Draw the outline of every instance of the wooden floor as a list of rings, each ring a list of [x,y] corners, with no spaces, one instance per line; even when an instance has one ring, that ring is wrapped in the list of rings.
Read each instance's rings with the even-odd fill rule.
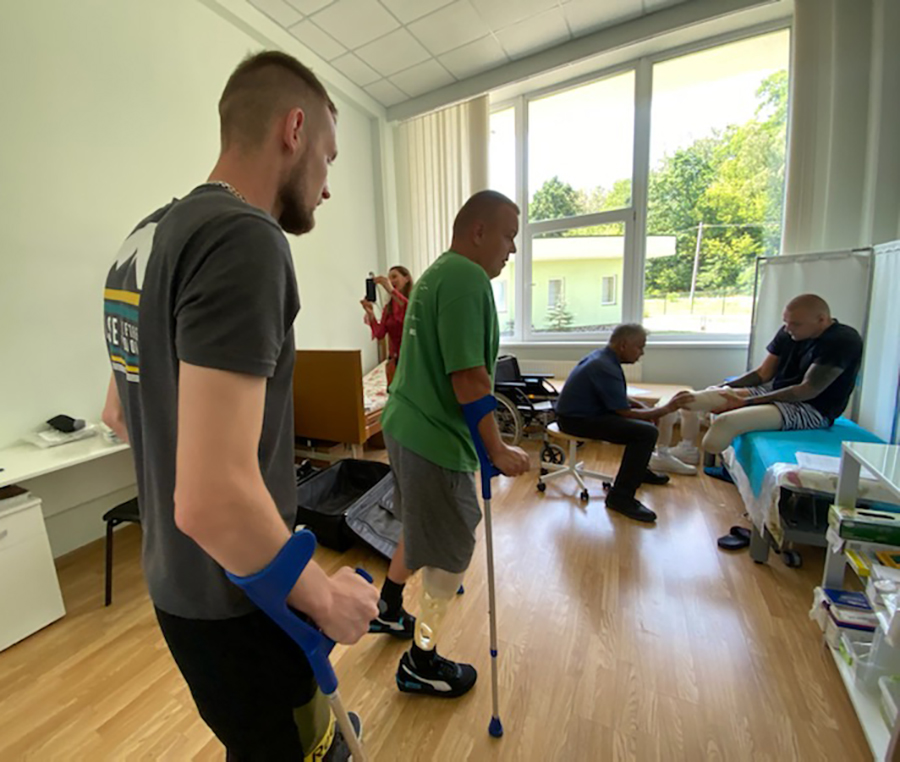
[[[346,702],[364,716],[367,747],[375,760],[772,760],[863,760],[872,758],[835,668],[808,616],[812,589],[821,575],[822,552],[804,548],[804,568],[791,571],[774,556],[768,566],[756,566],[745,552],[726,554],[716,548],[715,539],[740,520],[741,506],[734,487],[704,477],[675,477],[669,486],[644,489],[643,498],[661,515],[657,526],[648,528],[606,511],[598,484],[587,507],[573,498],[575,485],[556,482],[541,497],[533,476],[495,480],[494,518],[498,586],[503,740],[492,740],[487,733],[491,705],[484,545],[480,543],[462,595],[452,605],[439,646],[447,656],[474,661],[482,678],[472,693],[458,700],[421,699],[398,694],[393,675],[404,646],[387,638],[368,636],[356,647],[335,649],[334,659]],[[199,718],[158,631],[139,568],[139,530],[132,525],[117,532],[114,605],[102,607],[102,546],[98,543],[61,560],[59,570],[68,616],[0,655],[0,760],[222,759],[224,751]],[[343,556],[320,550],[319,559],[330,569],[342,563],[367,566],[381,583],[387,563],[361,548]],[[585,454],[588,465],[604,472],[615,468],[618,449],[608,445]],[[417,609],[418,581],[408,585],[409,608]]]

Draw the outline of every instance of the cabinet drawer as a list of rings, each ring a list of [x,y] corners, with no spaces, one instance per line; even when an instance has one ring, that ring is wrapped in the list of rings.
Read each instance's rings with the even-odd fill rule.
[[[34,500],[16,508],[0,513],[0,550],[7,548],[35,537],[46,537],[46,531],[40,500]]]

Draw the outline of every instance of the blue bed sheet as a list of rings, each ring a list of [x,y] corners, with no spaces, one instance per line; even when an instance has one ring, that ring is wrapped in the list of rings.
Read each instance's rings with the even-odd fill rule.
[[[841,442],[848,441],[883,443],[881,439],[849,420],[841,417],[828,429],[797,431],[768,431],[752,432],[736,438],[733,443],[736,459],[748,477],[754,495],[759,496],[766,471],[774,463],[796,463],[796,452],[802,452],[839,457],[841,453]]]

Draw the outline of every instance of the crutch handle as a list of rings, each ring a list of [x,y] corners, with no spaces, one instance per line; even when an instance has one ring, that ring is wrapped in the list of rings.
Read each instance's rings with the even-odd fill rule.
[[[229,579],[240,588],[257,606],[280,626],[300,647],[306,656],[319,686],[324,694],[332,695],[338,687],[337,678],[328,658],[336,643],[287,605],[287,598],[304,569],[312,558],[316,545],[315,536],[307,529],[293,534],[269,565],[255,574],[241,577],[225,572]],[[371,583],[373,578],[363,568],[355,571]]]
[[[481,436],[478,427],[483,418],[494,411],[498,405],[497,399],[493,395],[489,394],[473,402],[464,404],[461,407],[473,441],[479,461],[480,467],[483,499],[491,499],[491,491],[490,480],[494,476],[503,474],[492,462],[486,450]]]

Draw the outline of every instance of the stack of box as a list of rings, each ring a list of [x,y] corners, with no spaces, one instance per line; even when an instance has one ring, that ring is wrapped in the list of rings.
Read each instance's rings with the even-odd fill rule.
[[[843,540],[881,544],[891,546],[900,546],[900,513],[896,513],[868,508],[842,508],[832,505],[829,511],[829,524]]]
[[[822,611],[815,617],[824,631],[826,640],[833,648],[839,648],[842,634],[847,633],[849,638],[871,640],[878,625],[877,617],[864,593],[830,589],[822,589],[818,597]]]

